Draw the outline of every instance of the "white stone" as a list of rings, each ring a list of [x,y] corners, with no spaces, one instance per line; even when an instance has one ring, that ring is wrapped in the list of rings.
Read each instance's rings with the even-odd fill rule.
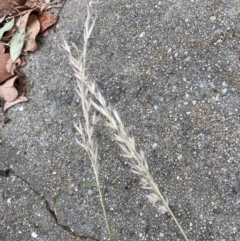
[[[154,143],[152,146],[153,149],[156,149],[158,145],[157,143]]]
[[[39,236],[34,232],[32,232],[31,235],[32,238],[37,238]]]
[[[211,20],[212,22],[216,20],[216,16],[211,16],[210,18],[210,22]]]
[[[227,88],[223,88],[225,89],[222,89],[222,94],[225,94],[227,92]]]

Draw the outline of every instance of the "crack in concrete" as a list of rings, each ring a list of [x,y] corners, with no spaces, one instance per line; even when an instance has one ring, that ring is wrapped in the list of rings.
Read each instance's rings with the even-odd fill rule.
[[[92,237],[78,234],[73,231],[69,226],[63,225],[58,222],[57,216],[54,210],[52,209],[51,208],[49,201],[41,194],[31,186],[31,184],[22,177],[17,174],[16,172],[11,169],[9,169],[9,174],[11,174],[11,173],[15,176],[21,180],[26,184],[27,184],[29,188],[45,202],[45,205],[46,209],[51,216],[54,220],[57,225],[58,226],[62,229],[66,231],[76,237],[80,237],[80,239],[85,239],[89,240],[90,239],[96,241],[100,241],[99,239]],[[8,166],[3,161],[2,163],[6,166]]]

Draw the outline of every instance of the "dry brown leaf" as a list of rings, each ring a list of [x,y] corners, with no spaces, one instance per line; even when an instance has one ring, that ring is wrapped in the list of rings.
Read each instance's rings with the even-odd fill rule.
[[[28,100],[25,96],[22,96],[18,97],[15,101],[9,102],[5,102],[3,111],[5,112],[7,109],[19,103],[23,102],[27,102]]]
[[[28,20],[29,14],[34,10],[30,9],[31,10],[27,9],[29,10],[25,10],[21,12],[21,14],[16,23],[12,29],[5,33],[2,39],[5,42],[9,42],[13,36],[19,28],[25,28]]]
[[[39,15],[37,15],[38,20],[40,23],[40,33],[41,33],[48,28],[54,24],[55,24],[58,18],[57,16],[52,14],[49,12],[45,12]]]
[[[17,68],[16,67],[15,72],[18,76],[18,77],[22,78],[26,76],[24,74],[21,70]]]
[[[0,45],[0,83],[4,82],[6,80],[12,76],[8,71],[7,72],[6,65],[7,63],[10,58],[10,54],[9,53],[5,53],[5,47],[2,45]]]
[[[0,0],[0,18],[4,16],[4,15],[8,15],[12,10],[15,7],[20,6],[24,6],[24,5],[26,1],[27,0]]]
[[[50,4],[45,3],[45,0],[27,0],[25,4],[26,7],[30,8],[34,8],[38,7],[39,8],[41,12],[47,8]]]
[[[30,13],[34,10],[31,9],[27,11],[26,12],[23,16],[20,16],[20,17],[16,23],[16,26],[19,28],[25,28],[27,24]]]
[[[25,44],[23,50],[24,52],[31,51],[35,51],[37,49],[37,45],[35,39],[40,30],[40,24],[35,14],[31,14],[28,19],[27,26],[26,25],[27,30],[26,31],[26,35]]]
[[[26,87],[22,79],[23,75],[19,68],[20,66],[24,66],[26,63],[25,58],[21,55],[18,59],[16,55],[13,59],[14,62],[11,61],[11,57],[14,50],[16,46],[15,42],[18,43],[17,40],[18,35],[17,34],[20,30],[24,29],[24,34],[26,34],[22,51],[26,52],[31,51],[35,51],[37,47],[36,40],[37,34],[41,33],[51,26],[56,23],[58,17],[48,12],[45,12],[39,15],[31,14],[32,11],[41,12],[46,9],[51,5],[44,0],[0,0],[0,22],[4,22],[6,17],[11,13],[11,16],[15,16],[16,23],[12,29],[7,32],[5,32],[2,41],[6,43],[10,43],[10,53],[5,53],[6,49],[4,45],[0,43],[0,98],[5,100],[4,108],[4,112],[9,108],[14,105],[18,103],[28,101],[28,100],[25,96],[26,91]],[[8,48],[6,52],[9,52]]]
[[[14,73],[15,69],[19,67],[20,65],[21,67],[21,58],[18,58],[16,61],[12,62],[11,58],[7,61],[6,65],[6,69],[8,72],[9,73],[12,75],[14,75]]]
[[[17,97],[18,96],[18,92],[16,88],[14,86],[15,81],[18,76],[15,76],[5,82],[4,84],[0,85],[0,98],[3,98],[6,102],[10,102],[14,101]]]
[[[24,56],[20,56],[21,60],[21,66],[20,64],[21,67],[26,65],[27,64],[26,59]]]

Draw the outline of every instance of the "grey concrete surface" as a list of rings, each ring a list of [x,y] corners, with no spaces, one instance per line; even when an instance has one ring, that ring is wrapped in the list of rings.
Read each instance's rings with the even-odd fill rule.
[[[107,100],[118,109],[128,129],[134,133],[138,147],[145,151],[152,173],[161,190],[168,199],[170,206],[191,241],[240,241],[240,235],[240,146],[239,110],[240,92],[239,81],[240,73],[240,3],[236,0],[170,0],[166,1],[144,0],[103,0],[97,6],[97,19],[93,35],[89,43],[88,62],[89,72],[99,85]],[[7,114],[11,121],[5,125],[1,122],[0,137],[3,142],[0,146],[1,161],[0,165],[1,169],[8,167],[12,170],[8,178],[0,178],[0,241],[26,241],[31,240],[52,241],[83,240],[79,235],[100,240],[107,240],[107,233],[98,197],[97,190],[79,185],[80,181],[95,181],[88,158],[83,150],[75,142],[76,132],[72,124],[81,117],[81,111],[75,89],[75,82],[66,57],[61,47],[61,36],[65,37],[68,42],[73,41],[81,48],[83,39],[83,18],[85,14],[84,3],[78,0],[69,0],[63,9],[56,33],[52,32],[44,41],[38,52],[28,56],[28,64],[24,70],[29,85],[33,81],[33,88],[28,91],[29,102],[10,109]],[[109,136],[109,132],[101,123],[96,130],[96,137],[99,141],[100,167],[100,180],[105,189],[110,220],[115,239],[121,241],[155,240],[172,241],[183,239],[170,216],[158,214],[155,208],[149,204],[145,197],[146,192],[141,189],[138,178],[131,173],[118,148]],[[70,183],[75,183],[72,196],[66,191],[55,205],[52,200],[57,191]]]

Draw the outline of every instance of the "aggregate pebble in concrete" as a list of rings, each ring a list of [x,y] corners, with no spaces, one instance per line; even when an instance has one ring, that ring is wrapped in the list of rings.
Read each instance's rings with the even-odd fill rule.
[[[97,20],[89,46],[88,58],[91,77],[95,79],[109,102],[118,108],[128,130],[134,133],[138,148],[145,151],[151,171],[163,194],[168,198],[170,206],[190,240],[221,241],[240,241],[240,235],[239,121],[240,23],[240,5],[238,0],[199,1],[195,0],[148,1],[142,0],[103,0],[97,6]],[[9,178],[1,179],[1,236],[2,240],[14,241],[19,240],[81,240],[77,236],[58,225],[44,203],[44,199],[48,201],[57,218],[59,224],[69,227],[76,234],[80,234],[101,240],[107,240],[107,233],[96,189],[78,185],[82,181],[94,182],[94,177],[88,158],[83,150],[75,143],[76,131],[73,127],[73,121],[77,121],[81,114],[78,97],[75,92],[75,84],[72,72],[68,65],[68,61],[60,45],[61,36],[81,47],[83,39],[83,29],[84,3],[77,0],[70,0],[64,8],[56,32],[52,32],[44,41],[39,51],[29,56],[28,65],[24,70],[28,78],[28,84],[34,79],[34,87],[28,92],[29,102],[15,107],[8,112],[11,122],[1,127],[1,165],[6,164],[14,171]],[[184,240],[168,214],[160,215],[147,201],[145,196],[146,192],[141,189],[138,178],[131,173],[118,148],[109,137],[109,132],[101,123],[96,130],[96,137],[99,142],[100,166],[100,178],[105,190],[110,219],[115,240],[135,241],[140,240]],[[52,200],[58,189],[71,183],[76,184],[71,193],[65,192],[55,205]],[[14,175],[14,173],[26,180],[29,185]],[[35,239],[33,233],[38,234]],[[32,191],[36,190],[40,195]]]

